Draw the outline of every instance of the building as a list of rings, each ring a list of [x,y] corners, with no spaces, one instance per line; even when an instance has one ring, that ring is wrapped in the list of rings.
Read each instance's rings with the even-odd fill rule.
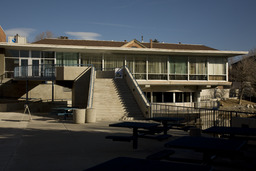
[[[214,88],[218,86],[230,87],[231,83],[228,80],[228,58],[234,56],[247,54],[249,52],[241,51],[222,51],[202,45],[160,43],[156,43],[151,41],[147,43],[136,40],[119,42],[115,41],[81,40],[71,40],[65,37],[61,37],[57,39],[44,39],[30,44],[24,43],[0,43],[0,57],[4,62],[0,64],[2,68],[6,68],[0,74],[5,74],[9,77],[14,77],[14,69],[18,67],[32,66],[35,71],[40,71],[39,66],[52,65],[65,68],[92,64],[96,68],[96,72],[113,71],[124,66],[127,66],[141,89],[151,103],[168,103],[183,104],[187,103],[200,102],[201,91],[205,89]],[[33,72],[35,76],[39,74]]]

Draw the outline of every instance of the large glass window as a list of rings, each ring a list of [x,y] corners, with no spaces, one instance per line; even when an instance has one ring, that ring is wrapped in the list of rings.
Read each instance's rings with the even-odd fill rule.
[[[12,50],[6,49],[5,52],[5,57],[19,57],[19,50]]]
[[[32,51],[31,53],[31,57],[34,58],[40,58],[40,51]]]
[[[124,55],[120,54],[104,54],[104,70],[113,70],[113,69],[122,67],[124,65],[123,61],[124,63]]]
[[[126,55],[126,64],[130,71],[133,73],[135,72],[134,69],[134,55]]]
[[[185,80],[189,79],[187,77],[188,73],[187,75],[187,70],[188,58],[186,57],[181,56],[177,56],[175,57],[173,56],[169,58],[169,64],[170,68],[169,66],[170,72],[169,70],[170,76],[169,74],[170,78],[168,79],[173,80]]]
[[[164,102],[167,103],[172,103],[173,101],[173,93],[171,92],[165,92],[163,93],[164,97]]]
[[[205,57],[190,57],[189,60],[190,67],[189,69],[190,75],[189,79],[192,80],[207,80],[207,58]]]
[[[62,53],[63,52],[57,52],[56,55],[56,64],[60,66],[77,66],[78,64],[79,54],[77,53],[70,53],[66,52]]]
[[[152,55],[148,57],[148,79],[154,79],[163,80],[167,80],[167,57],[165,56],[152,56]]]
[[[54,58],[54,52],[52,51],[44,51],[46,52],[42,52],[42,56],[40,57],[45,58]]]
[[[133,73],[136,79],[146,79],[146,64],[147,56],[141,55],[137,55],[139,56],[135,55],[137,56],[134,58],[135,66],[134,64],[135,68],[134,69],[135,73]]]
[[[29,56],[29,51],[23,50],[21,50],[20,53],[20,57],[23,57],[28,58]]]
[[[13,72],[15,67],[18,67],[19,65],[19,59],[7,58],[5,60],[5,71]]]
[[[81,64],[84,65],[93,64],[94,66],[97,70],[101,70],[102,68],[102,54],[86,53],[81,53]]]
[[[209,59],[209,80],[226,80],[226,58],[217,58],[212,57],[210,58]]]
[[[153,102],[162,102],[162,92],[153,92]]]

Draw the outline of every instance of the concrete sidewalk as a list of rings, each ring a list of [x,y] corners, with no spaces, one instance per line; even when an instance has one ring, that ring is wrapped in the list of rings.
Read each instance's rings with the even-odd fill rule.
[[[101,122],[86,124],[73,124],[71,120],[64,121],[51,117],[46,114],[34,115],[32,116],[33,120],[29,122],[29,118],[27,114],[9,112],[11,113],[0,113],[0,166],[1,170],[15,171],[16,170],[68,170],[83,170],[116,157],[133,157],[146,159],[146,156],[164,149],[164,144],[168,141],[160,141],[140,138],[138,148],[137,150],[132,149],[132,142],[114,142],[108,139],[105,139],[105,136],[114,134],[121,135],[131,135],[132,131],[131,129],[123,128],[112,128],[108,126],[111,122]],[[178,136],[182,136],[187,135],[187,132],[175,130],[170,130],[169,133],[173,135],[169,140],[176,138]]]

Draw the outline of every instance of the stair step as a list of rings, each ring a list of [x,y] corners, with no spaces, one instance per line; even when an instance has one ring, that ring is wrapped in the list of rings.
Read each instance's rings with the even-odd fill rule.
[[[93,104],[97,114],[97,120],[119,120],[126,117],[130,119],[139,118],[144,118],[128,86],[125,81],[126,80],[120,79],[104,79],[100,78],[102,79],[96,79],[95,81],[94,92],[94,100]]]

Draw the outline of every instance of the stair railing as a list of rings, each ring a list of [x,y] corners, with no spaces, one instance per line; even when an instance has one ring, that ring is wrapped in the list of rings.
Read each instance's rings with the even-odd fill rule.
[[[131,72],[127,66],[124,66],[124,72],[125,70],[124,77],[126,80],[135,97],[135,98],[145,117],[150,117],[150,113],[151,109],[150,108],[150,104],[148,100],[143,92],[140,87],[134,76],[133,76]],[[128,80],[127,78],[128,76]]]

